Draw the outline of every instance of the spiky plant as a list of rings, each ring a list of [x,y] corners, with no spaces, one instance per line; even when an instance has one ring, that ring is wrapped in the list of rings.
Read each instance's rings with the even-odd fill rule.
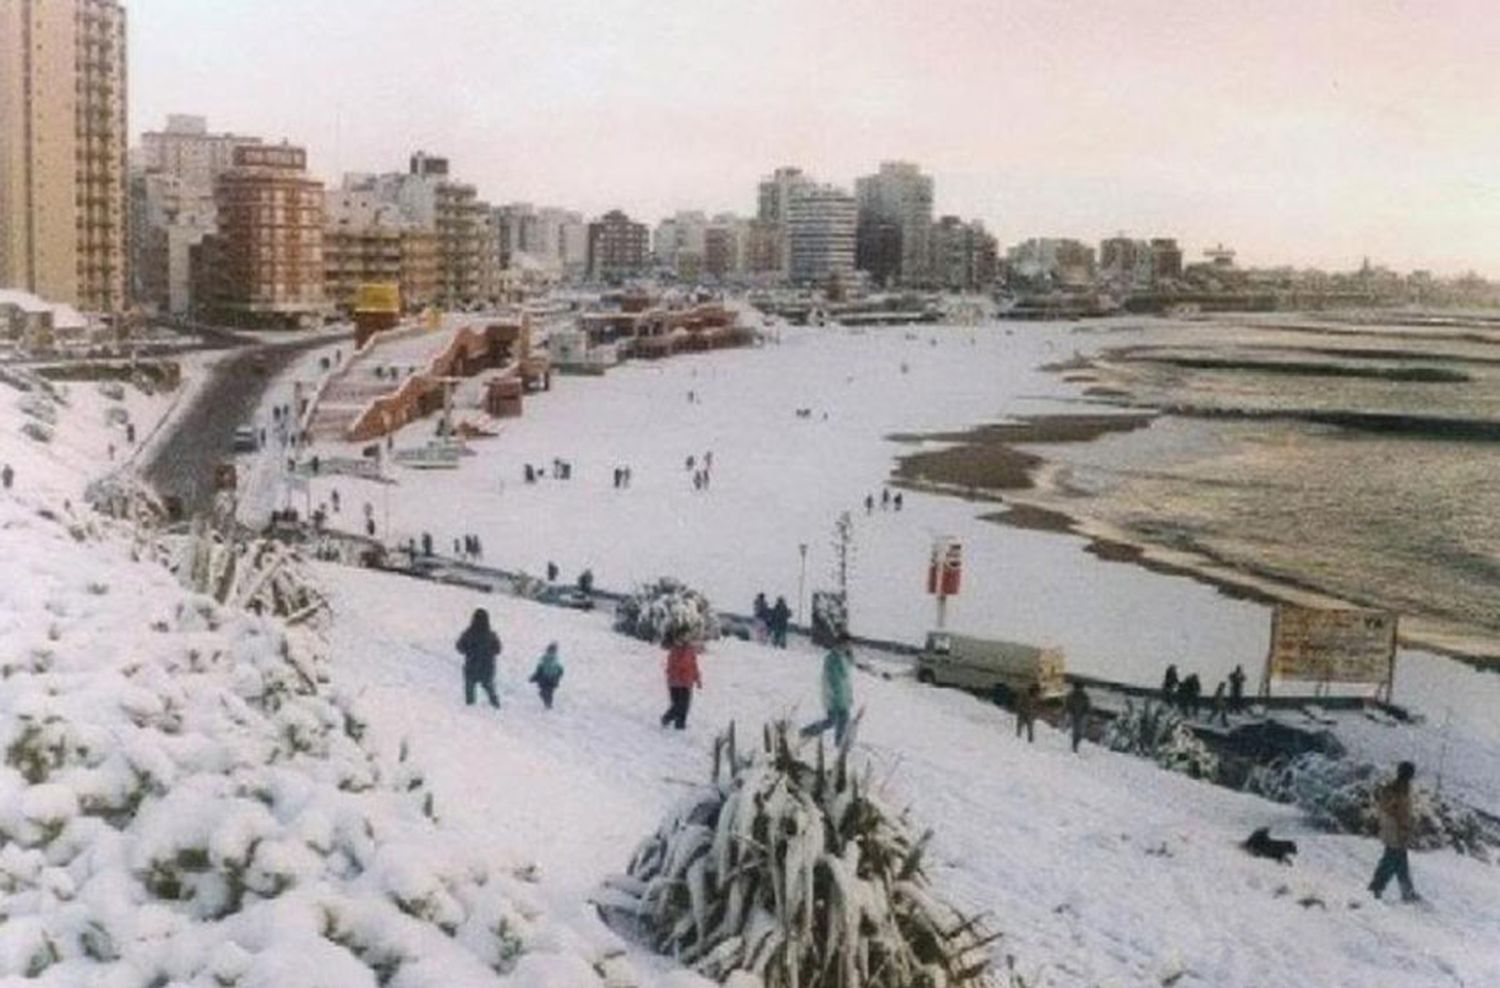
[[[721,983],[743,971],[773,988],[964,988],[991,985],[988,945],[998,934],[986,934],[979,916],[966,917],[936,893],[921,865],[931,831],[916,835],[903,815],[891,812],[873,793],[871,782],[851,769],[849,744],[833,749],[803,741],[785,720],[764,727],[759,751],[745,758],[739,750],[734,724],[715,743],[711,783],[677,810],[636,852],[626,874],[607,880],[598,903],[608,922]]]
[[[1103,744],[1112,750],[1142,756],[1156,761],[1161,767],[1197,778],[1213,781],[1219,776],[1219,759],[1194,733],[1180,712],[1169,706],[1146,701],[1139,706],[1128,700],[1125,711],[1110,723],[1104,734]]]

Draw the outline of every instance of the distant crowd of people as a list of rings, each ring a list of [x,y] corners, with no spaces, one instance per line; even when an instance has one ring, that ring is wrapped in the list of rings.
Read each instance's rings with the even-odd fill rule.
[[[1164,675],[1161,690],[1161,701],[1179,710],[1185,717],[1196,719],[1202,710],[1203,701],[1201,681],[1196,671],[1180,677],[1176,664],[1169,664]],[[1244,709],[1244,688],[1246,676],[1241,665],[1236,665],[1233,671],[1218,683],[1208,702],[1208,720],[1211,724],[1216,720],[1227,726],[1229,713],[1241,714]]]

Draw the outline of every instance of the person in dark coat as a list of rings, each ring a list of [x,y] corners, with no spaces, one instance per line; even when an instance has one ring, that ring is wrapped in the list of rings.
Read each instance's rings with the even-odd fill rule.
[[[764,643],[770,638],[771,620],[771,608],[765,596],[764,591],[756,594],[753,604],[753,618],[754,636],[757,643]]]
[[[539,694],[546,708],[552,710],[554,693],[563,675],[563,667],[558,657],[558,645],[555,641],[548,644],[529,680],[537,685]]]
[[[1084,736],[1088,718],[1091,708],[1091,702],[1081,682],[1075,680],[1064,702],[1064,710],[1068,718],[1071,730],[1071,741],[1072,751],[1076,753]]]
[[[661,726],[671,724],[678,730],[684,730],[691,703],[693,688],[702,689],[702,680],[697,661],[698,651],[688,635],[679,633],[671,636],[664,643],[668,648],[665,671],[669,695],[669,707],[661,718]]]
[[[1016,736],[1019,740],[1024,732],[1029,743],[1034,743],[1034,724],[1041,701],[1040,687],[1034,683],[1017,693],[1015,702]]]
[[[1241,665],[1237,664],[1228,677],[1229,689],[1229,711],[1236,713],[1242,712],[1244,704],[1244,685],[1246,677]]]
[[[546,568],[547,583],[555,583],[559,574],[559,568],[555,562],[549,561]]]
[[[586,596],[591,595],[593,589],[594,579],[594,575],[591,569],[585,569],[579,576],[577,582],[577,587],[580,592]]]
[[[5,490],[11,489],[14,481],[14,471],[11,465],[7,463],[2,467],[0,467],[0,484],[2,484]]]
[[[1179,675],[1175,664],[1169,664],[1166,669],[1161,689],[1163,702],[1173,706],[1178,700]]]
[[[1209,709],[1209,723],[1213,723],[1216,719],[1226,728],[1229,724],[1225,701],[1226,691],[1226,683],[1222,680],[1217,686],[1210,700]]]
[[[901,512],[903,505],[903,494],[899,491],[895,493],[893,501],[894,503],[894,511]]]
[[[791,615],[791,611],[783,595],[778,597],[776,602],[769,612],[770,622],[769,622],[774,646],[780,648],[786,648],[786,639]]]
[[[1197,673],[1191,673],[1179,684],[1179,691],[1183,713],[1190,718],[1197,718],[1199,711],[1202,692],[1201,681]]]
[[[1414,830],[1411,784],[1415,771],[1415,763],[1404,761],[1399,764],[1395,778],[1377,788],[1375,795],[1375,806],[1379,822],[1379,835],[1385,848],[1368,889],[1378,900],[1392,877],[1397,878],[1403,901],[1411,902],[1421,900],[1412,883],[1409,869],[1408,854]]]
[[[475,609],[470,623],[456,643],[456,648],[465,657],[463,666],[465,701],[470,707],[474,704],[476,687],[483,688],[492,706],[498,709],[499,703],[495,685],[496,669],[496,660],[502,649],[501,641],[491,628],[488,613],[484,608]]]

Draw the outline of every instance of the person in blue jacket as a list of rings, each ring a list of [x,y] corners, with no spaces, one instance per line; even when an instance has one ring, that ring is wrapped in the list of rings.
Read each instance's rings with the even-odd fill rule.
[[[467,705],[474,705],[476,687],[483,688],[492,706],[498,709],[499,703],[495,685],[496,669],[496,660],[502,649],[501,641],[491,628],[488,613],[484,608],[475,609],[470,623],[456,643],[456,648],[464,657],[463,669],[465,700]]]
[[[802,729],[802,736],[808,737],[822,733],[830,728],[834,729],[836,742],[842,744],[848,729],[852,704],[852,685],[850,667],[853,661],[847,634],[841,632],[824,657],[821,680],[822,697],[826,715],[823,719],[808,725]]]
[[[562,678],[564,669],[558,657],[558,645],[556,641],[549,643],[539,660],[530,680],[537,685],[540,696],[546,708],[550,710],[553,704],[554,693]]]

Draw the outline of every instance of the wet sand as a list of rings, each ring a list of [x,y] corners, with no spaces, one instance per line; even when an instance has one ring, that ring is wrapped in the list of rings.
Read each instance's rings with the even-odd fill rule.
[[[1133,564],[1155,572],[1188,577],[1210,586],[1229,597],[1265,604],[1292,602],[1316,606],[1382,606],[1381,602],[1334,594],[1311,583],[1238,560],[1223,559],[1203,545],[1168,546],[1088,516],[1082,503],[1077,513],[1067,510],[1069,493],[1045,458],[1016,446],[1031,443],[1087,442],[1109,433],[1143,428],[1162,412],[1146,414],[1092,414],[1040,416],[956,432],[889,437],[904,443],[943,443],[943,448],[922,450],[899,457],[893,481],[896,485],[928,492],[1003,503],[1006,509],[981,516],[986,520],[1030,530],[1075,535],[1087,541],[1084,550],[1104,560]],[[1493,638],[1476,635],[1473,628],[1429,615],[1402,615],[1402,644],[1428,649],[1484,668],[1500,668],[1500,651]],[[1053,372],[1075,377],[1082,368],[1077,360],[1054,366]],[[1338,422],[1346,428],[1370,427],[1368,422]],[[1112,387],[1109,394],[1094,395],[1106,400],[1120,396]],[[1454,424],[1451,420],[1441,423],[1450,437]]]
[[[959,432],[923,434],[899,433],[888,438],[901,443],[943,443],[943,448],[916,452],[899,457],[894,476],[898,483],[934,489],[969,491],[973,494],[1030,489],[1034,486],[1033,472],[1044,462],[1042,456],[1014,448],[1019,444],[1038,443],[1087,442],[1107,433],[1130,431],[1145,427],[1156,417],[1151,414],[1084,414],[1028,417],[1015,422],[990,424]]]

